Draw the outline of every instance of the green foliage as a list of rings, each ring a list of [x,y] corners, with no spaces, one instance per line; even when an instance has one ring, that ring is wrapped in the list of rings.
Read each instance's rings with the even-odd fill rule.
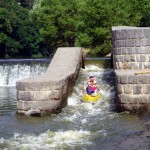
[[[57,0],[37,0],[35,3],[35,5],[33,11],[31,12],[31,16],[34,23],[36,24],[39,29],[40,33],[45,40],[50,50],[54,52],[58,47],[65,46],[74,46],[75,40],[76,29],[77,15],[77,6],[76,1],[72,0],[68,1],[69,0],[61,0],[63,1]]]
[[[22,57],[30,57],[35,54],[39,53],[39,50],[42,39],[39,34],[37,28],[34,26],[29,17],[29,10],[27,9],[25,9],[18,5],[15,1],[11,1],[7,0],[7,4],[4,0],[0,2],[0,53],[1,51],[0,56],[2,58]]]
[[[111,50],[111,27],[114,26],[138,26],[141,18],[141,14],[137,7],[139,3],[135,3],[134,0],[126,0],[128,1],[120,0],[113,0],[115,1],[109,0],[85,0],[85,3],[82,3],[82,7],[79,7],[78,13],[80,14],[79,19],[79,21],[77,25],[77,32],[76,45],[88,48],[90,48],[93,55],[104,55],[108,54]]]
[[[5,50],[5,58],[10,58],[16,56],[16,55],[18,52],[20,46],[19,42],[9,37],[8,36],[5,42],[6,47]]]
[[[28,9],[32,9],[32,8],[34,1],[35,0],[16,0],[18,3],[19,4],[23,7]]]
[[[109,0],[75,0],[77,1],[71,0],[36,0],[31,14],[33,22],[36,24],[42,36],[45,40],[49,48],[54,51],[57,47],[64,46],[79,46],[91,49],[91,53],[94,55],[104,55],[108,54],[111,50],[111,30],[112,26],[140,26],[142,15],[142,11],[141,2],[134,0],[113,0],[115,1]],[[149,0],[144,0],[147,1]]]
[[[48,56],[55,52],[58,47],[66,47],[79,46],[85,48],[90,49],[91,54],[97,56],[102,56],[108,54],[111,50],[111,32],[112,26],[150,26],[150,10],[149,0],[143,0],[139,1],[135,0],[92,0],[36,0],[31,10],[34,0],[1,0],[0,3],[0,58],[23,57],[35,57]],[[20,5],[17,3],[20,2]]]
[[[136,0],[128,0],[124,1],[122,0],[118,0],[118,2],[117,0],[115,4],[114,2],[114,8],[116,8],[115,12],[113,13],[112,11],[112,15],[116,16],[115,17],[113,23],[116,25],[134,26],[139,26],[142,15],[141,13],[141,9],[140,2]]]
[[[150,25],[150,1],[148,0],[141,0],[139,3],[139,4],[141,8],[140,7],[142,15],[142,16],[140,24],[141,27],[149,27]]]

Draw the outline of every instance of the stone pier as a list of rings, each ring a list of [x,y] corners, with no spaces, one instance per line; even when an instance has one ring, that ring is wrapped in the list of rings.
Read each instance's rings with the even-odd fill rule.
[[[122,26],[120,27],[112,27],[112,43],[113,47],[112,51],[113,57],[113,68],[115,73],[116,85],[117,96],[117,100],[116,100],[119,107],[123,110],[131,110],[129,111],[137,110],[142,107],[146,105],[150,105],[150,28],[138,27],[128,27]]]
[[[30,115],[35,114],[42,114],[59,113],[63,107],[67,105],[67,100],[68,96],[72,91],[75,82],[78,75],[80,69],[83,65],[83,57],[82,50],[80,47],[68,48],[70,47],[66,47],[62,48],[58,48],[45,74],[35,77],[21,80],[16,82],[17,94],[17,112]]]

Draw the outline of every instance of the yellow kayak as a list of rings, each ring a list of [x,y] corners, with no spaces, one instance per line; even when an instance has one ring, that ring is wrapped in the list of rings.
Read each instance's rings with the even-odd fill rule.
[[[101,95],[100,93],[99,93],[95,96],[94,96],[86,94],[83,95],[82,100],[84,102],[92,102],[90,103],[97,102],[99,99],[100,101]]]

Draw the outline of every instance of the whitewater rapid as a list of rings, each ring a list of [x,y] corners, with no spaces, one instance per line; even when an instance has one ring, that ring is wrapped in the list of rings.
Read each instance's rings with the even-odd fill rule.
[[[94,140],[98,135],[103,136],[107,136],[107,131],[101,127],[104,126],[103,120],[107,118],[112,118],[117,114],[111,114],[108,110],[110,106],[109,99],[110,101],[110,96],[113,100],[115,94],[114,87],[109,85],[102,81],[102,77],[112,73],[112,69],[103,69],[96,66],[91,65],[85,67],[87,68],[81,70],[72,94],[68,99],[68,106],[62,110],[61,114],[51,116],[51,121],[58,126],[55,130],[51,130],[51,127],[47,130],[39,135],[14,133],[14,136],[8,139],[1,138],[0,143],[1,147],[9,148],[14,149],[27,149],[36,150],[40,149],[44,150],[53,149],[74,149],[83,147],[88,145],[91,146],[94,144]],[[97,80],[98,84],[100,84],[101,88],[102,99],[94,105],[90,103],[84,103],[81,101],[83,89],[83,84],[87,80],[89,75],[94,75]]]

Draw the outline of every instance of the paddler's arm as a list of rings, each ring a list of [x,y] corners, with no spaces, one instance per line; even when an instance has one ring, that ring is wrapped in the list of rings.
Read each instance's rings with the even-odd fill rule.
[[[87,85],[87,83],[84,83],[84,93],[86,93]]]
[[[97,89],[100,90],[100,86],[98,85],[96,85]]]

